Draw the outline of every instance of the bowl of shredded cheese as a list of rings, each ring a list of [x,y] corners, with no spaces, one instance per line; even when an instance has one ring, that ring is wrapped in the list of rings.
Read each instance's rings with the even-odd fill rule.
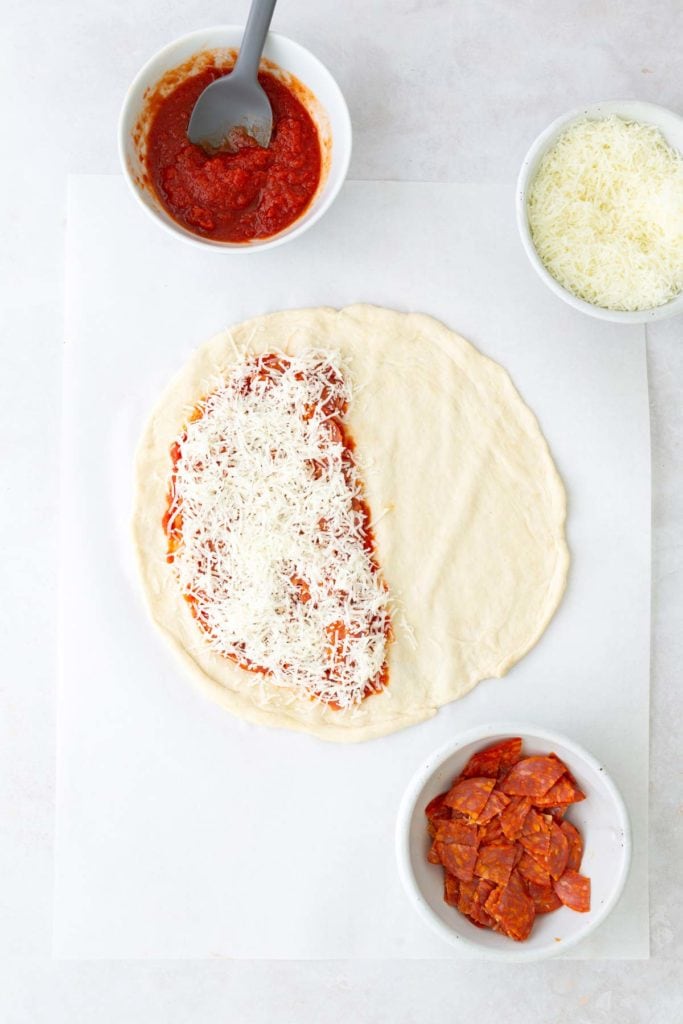
[[[683,118],[665,108],[639,101],[609,101],[569,112],[556,119],[533,143],[523,163],[518,180],[516,200],[518,222],[522,243],[535,270],[554,293],[574,307],[597,318],[617,322],[644,323],[683,313]]]

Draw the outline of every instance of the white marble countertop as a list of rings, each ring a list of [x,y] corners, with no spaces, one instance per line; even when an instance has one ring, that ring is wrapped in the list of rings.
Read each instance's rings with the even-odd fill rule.
[[[167,4],[166,0],[95,0],[87,5],[65,0],[60,4],[14,4],[4,15],[1,106],[6,151],[0,170],[2,203],[0,424],[7,437],[0,474],[0,530],[4,541],[2,642],[4,669],[0,678],[0,1019],[8,1024],[158,1024],[223,1021],[333,1024],[343,1020],[405,1024],[447,1014],[450,1019],[559,1024],[633,1024],[681,1020],[680,982],[683,929],[681,762],[679,738],[683,722],[677,684],[683,655],[683,472],[683,318],[651,328],[648,341],[653,453],[653,606],[651,814],[652,960],[626,963],[550,962],[531,966],[424,962],[57,962],[50,959],[51,928],[56,630],[56,526],[65,176],[67,172],[117,172],[114,127],[124,88],[141,63],[165,42],[196,27],[244,20],[247,2]],[[683,10],[680,0],[623,0],[619,7],[595,0],[431,0],[347,0],[343,3],[282,0],[272,26],[308,46],[328,64],[349,99],[355,132],[352,178],[512,182],[527,144],[556,113],[590,100],[633,96],[681,109]]]

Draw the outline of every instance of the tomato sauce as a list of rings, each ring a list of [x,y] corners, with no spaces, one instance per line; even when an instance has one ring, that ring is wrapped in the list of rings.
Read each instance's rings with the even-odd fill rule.
[[[275,235],[297,220],[308,208],[318,188],[322,169],[321,145],[315,125],[306,107],[290,88],[270,72],[259,72],[259,81],[269,98],[273,114],[273,134],[266,150],[245,134],[237,139],[235,151],[210,155],[187,139],[187,127],[194,106],[204,87],[230,71],[213,65],[183,80],[166,95],[155,97],[147,140],[145,161],[147,171],[159,200],[173,219],[193,233],[216,241],[245,242]]]

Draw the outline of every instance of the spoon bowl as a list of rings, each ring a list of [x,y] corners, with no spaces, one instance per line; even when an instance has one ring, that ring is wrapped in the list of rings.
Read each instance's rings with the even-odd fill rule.
[[[244,134],[251,136],[261,147],[268,148],[272,132],[272,110],[268,97],[259,83],[250,80],[234,71],[209,85],[201,94],[191,116],[187,132],[189,140],[211,153],[237,149]]]
[[[231,73],[218,79],[205,88],[198,98],[189,121],[187,134],[190,141],[200,146],[210,154],[222,151],[233,151],[238,148],[245,134],[251,137],[263,148],[269,147],[272,131],[272,111],[269,99],[258,81],[258,71],[276,0],[253,0],[236,64]]]

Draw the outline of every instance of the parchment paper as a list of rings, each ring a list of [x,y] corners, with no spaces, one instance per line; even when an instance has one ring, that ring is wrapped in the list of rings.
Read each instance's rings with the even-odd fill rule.
[[[649,419],[643,330],[598,322],[576,313],[548,292],[528,265],[515,231],[512,187],[349,182],[331,212],[303,238],[269,253],[233,256],[201,252],[166,235],[136,207],[119,177],[77,176],[69,181],[62,499],[62,571],[54,950],[59,957],[451,958],[459,954],[426,929],[400,888],[394,856],[394,823],[400,797],[414,770],[434,748],[463,729],[490,719],[517,719],[561,730],[591,750],[608,768],[622,791],[632,818],[635,844],[632,870],[622,902],[607,922],[573,954],[578,957],[644,957],[648,955],[647,828],[650,539]],[[163,386],[196,345],[225,325],[262,312],[304,305],[344,305],[359,300],[435,314],[505,366],[540,421],[569,492],[569,539],[573,560],[566,599],[540,644],[505,679],[486,682],[425,725],[364,745],[334,746],[299,735],[242,724],[195,691],[150,623],[139,591],[129,537],[133,452],[143,422]]]

